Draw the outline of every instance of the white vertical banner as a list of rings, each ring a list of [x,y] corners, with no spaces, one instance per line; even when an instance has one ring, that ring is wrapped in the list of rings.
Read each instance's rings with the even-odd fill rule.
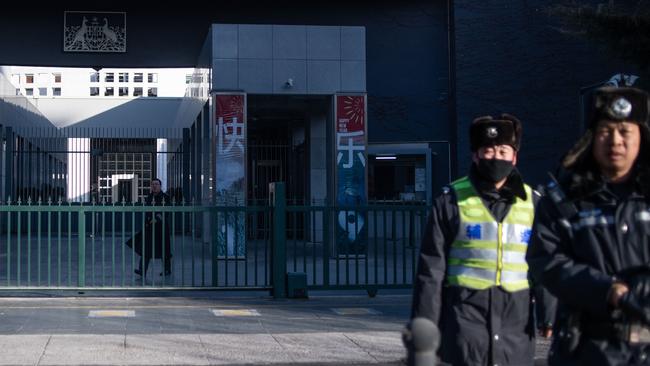
[[[246,143],[247,139],[246,98],[246,93],[216,93],[214,97],[214,123],[216,134],[216,155],[215,164],[216,186],[215,193],[217,206],[246,206]],[[219,213],[217,221],[218,242],[217,251],[217,256],[240,257],[245,256],[245,225],[246,217],[243,212]]]

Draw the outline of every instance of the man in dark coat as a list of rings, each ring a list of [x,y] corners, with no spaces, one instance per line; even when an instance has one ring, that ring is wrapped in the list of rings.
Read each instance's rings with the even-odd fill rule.
[[[473,162],[468,176],[451,183],[435,201],[426,227],[419,257],[411,317],[425,317],[439,326],[441,335],[439,355],[443,362],[453,365],[533,365],[535,327],[525,254],[533,222],[534,210],[539,194],[525,184],[515,167],[520,146],[522,128],[519,120],[512,115],[504,114],[497,118],[489,116],[475,119],[469,128]],[[553,319],[541,319],[540,324],[548,324]]]
[[[564,157],[557,182],[549,184],[549,194],[541,200],[537,214],[527,259],[531,268],[531,274],[559,299],[559,305],[555,335],[549,358],[550,365],[650,365],[650,138],[648,106],[650,102],[648,94],[638,89],[606,87],[596,90],[591,105],[590,127],[586,133]]]
[[[133,250],[142,257],[138,262],[140,267],[133,272],[141,276],[145,276],[152,258],[159,259],[164,259],[164,272],[159,274],[167,276],[171,275],[171,247],[170,243],[171,237],[171,219],[169,214],[164,214],[163,220],[163,212],[157,212],[155,210],[146,212],[145,217],[145,227],[133,238],[129,240],[130,246],[136,245]],[[145,204],[155,206],[169,205],[171,202],[169,196],[165,193],[161,191],[161,183],[160,179],[156,178],[151,181],[151,188],[150,192],[145,199]]]

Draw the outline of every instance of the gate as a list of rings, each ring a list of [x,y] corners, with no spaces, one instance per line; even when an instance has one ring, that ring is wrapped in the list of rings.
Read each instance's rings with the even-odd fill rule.
[[[409,288],[414,280],[416,258],[428,208],[424,206],[379,206],[345,207],[287,205],[282,191],[276,190],[275,204],[271,206],[226,207],[196,206],[174,201],[156,206],[146,206],[141,203],[79,204],[70,202],[10,201],[0,205],[0,219],[5,229],[0,232],[0,256],[4,269],[0,271],[0,290],[123,289],[283,289],[286,272],[304,272],[310,289],[366,289],[371,292],[383,288]],[[335,238],[331,235],[333,219],[339,212],[352,210],[362,213],[368,218],[367,250],[362,253],[336,253]],[[237,220],[241,217],[251,220],[262,215],[271,225],[263,230],[264,236],[238,242],[239,235],[219,235],[217,225],[211,225],[208,235],[197,229],[197,223],[207,218],[211,222],[224,222],[226,230],[238,224],[228,225],[228,220]],[[153,257],[165,258],[171,252],[172,274],[165,276],[161,259],[154,259],[145,278],[133,273],[145,260],[138,253],[148,253]],[[310,222],[310,231],[303,240],[290,232],[298,228],[287,224],[300,216],[304,222]],[[229,245],[234,245],[234,251],[222,250]],[[218,254],[232,252],[244,255]]]

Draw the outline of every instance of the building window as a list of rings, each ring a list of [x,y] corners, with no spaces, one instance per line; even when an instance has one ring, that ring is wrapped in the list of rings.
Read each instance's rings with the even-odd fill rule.
[[[158,74],[156,73],[149,73],[147,74],[148,78],[148,82],[151,83],[157,83],[158,81]]]
[[[186,74],[185,79],[185,84],[190,84],[192,80],[192,74]]]
[[[90,82],[99,82],[100,80],[100,76],[98,72],[95,72],[90,74]]]
[[[143,82],[143,73],[135,73],[134,76],[134,82],[140,83]]]
[[[57,83],[61,83],[62,77],[61,73],[55,73],[53,74],[54,76],[54,82]]]
[[[150,97],[157,97],[157,88],[155,87],[151,88],[148,88],[148,91],[147,96]]]
[[[105,76],[105,82],[114,82],[114,73],[106,73]]]
[[[16,88],[16,94],[14,95],[18,96],[21,95],[21,91],[20,88]]]
[[[377,201],[400,202],[408,201],[413,202],[422,202],[426,201],[426,180],[425,159],[424,155],[400,155],[382,154],[380,155],[369,155],[368,174],[368,197],[370,201]]]
[[[55,87],[57,88],[52,88],[52,95],[55,96],[61,96],[61,88],[59,87]]]
[[[47,96],[47,88],[43,87],[39,88],[38,87],[39,95],[40,96]]]
[[[99,157],[98,162],[99,200],[109,202],[121,202],[124,200],[131,203],[133,197],[137,201],[143,201],[149,192],[149,188],[155,166],[155,162],[152,157],[156,154],[148,153],[116,152],[107,152]],[[151,150],[155,152],[155,140],[145,139],[134,139],[132,140],[127,140],[127,143],[118,147],[122,150],[128,151],[131,145],[137,145],[139,149]],[[132,187],[132,179],[137,179],[137,192],[131,191]],[[117,171],[121,175],[126,177],[130,176],[134,178],[116,178]],[[117,187],[117,198],[113,194],[113,190]],[[95,140],[98,144],[100,140]],[[108,143],[109,140],[103,143]]]
[[[128,96],[129,90],[129,88],[127,87],[120,87],[119,90],[119,96]]]
[[[47,73],[39,73],[38,76],[38,81],[41,83],[47,83],[51,82],[51,74]]]
[[[90,96],[99,96],[99,87],[90,87]]]
[[[28,96],[33,96],[33,89],[31,88],[26,88],[25,91],[25,95]]]
[[[112,87],[106,87],[105,90],[104,96],[114,96],[114,88]]]
[[[25,83],[30,84],[34,83],[34,75],[32,74],[26,74],[25,77]]]
[[[118,73],[119,77],[118,81],[122,83],[124,82],[128,82],[129,80],[129,73]]]
[[[133,96],[142,96],[143,94],[143,88],[141,87],[135,87],[133,92]]]

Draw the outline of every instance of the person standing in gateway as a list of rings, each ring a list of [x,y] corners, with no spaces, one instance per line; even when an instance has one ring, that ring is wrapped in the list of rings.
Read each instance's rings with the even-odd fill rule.
[[[532,299],[525,256],[533,223],[535,206],[540,195],[525,184],[516,166],[521,143],[522,129],[520,121],[512,115],[503,114],[496,118],[488,116],[475,119],[470,125],[470,138],[472,163],[469,175],[451,183],[435,201],[425,231],[419,256],[412,306],[412,318],[421,317],[429,319],[439,327],[441,335],[439,354],[442,362],[452,365],[532,365],[534,361],[534,344],[535,330]],[[543,324],[552,323],[552,319],[544,319]],[[552,309],[543,313],[553,315]]]
[[[146,276],[151,259],[163,258],[164,264],[164,271],[160,273],[160,276],[170,276],[172,272],[171,260],[172,256],[170,243],[171,237],[171,220],[170,215],[162,212],[157,212],[155,210],[147,212],[145,216],[145,227],[134,238],[129,240],[130,246],[134,245],[134,249],[142,258],[138,261],[139,267],[133,271],[138,275]],[[150,192],[145,199],[145,204],[155,206],[169,205],[171,203],[170,198],[166,193],[162,192],[162,183],[160,179],[154,178],[151,182]],[[143,231],[145,235],[144,241],[142,238]]]

